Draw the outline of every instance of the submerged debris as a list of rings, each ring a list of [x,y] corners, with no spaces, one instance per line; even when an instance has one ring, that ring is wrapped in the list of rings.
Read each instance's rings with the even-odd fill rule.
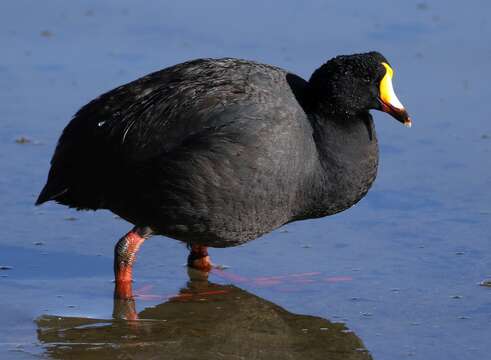
[[[16,137],[15,142],[18,144],[28,144],[32,142],[32,140],[26,137],[22,136],[21,136],[17,138]]]
[[[47,30],[44,30],[40,32],[40,35],[43,37],[49,38],[53,36],[53,33],[51,31]]]
[[[42,145],[43,143],[39,141],[33,139],[26,136],[20,136],[14,139],[15,143],[23,145],[26,144]]]
[[[14,269],[10,266],[0,266],[0,270],[11,270]]]

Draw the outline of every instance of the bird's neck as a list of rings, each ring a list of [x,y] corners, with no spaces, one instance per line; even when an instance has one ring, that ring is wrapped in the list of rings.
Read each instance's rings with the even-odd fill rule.
[[[371,115],[367,112],[356,116],[338,116],[334,113],[324,113],[319,112],[311,116],[311,122],[314,129],[314,139],[316,144],[318,156],[318,165],[312,186],[313,192],[310,206],[316,213],[307,215],[312,216],[323,216],[333,214],[345,210],[356,203],[366,194],[376,177],[378,162],[378,148],[374,125]]]

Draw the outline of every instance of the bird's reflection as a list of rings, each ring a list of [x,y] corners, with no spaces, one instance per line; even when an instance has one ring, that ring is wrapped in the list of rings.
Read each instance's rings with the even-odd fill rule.
[[[46,355],[55,359],[216,359],[334,359],[373,359],[359,338],[342,324],[334,323],[318,317],[293,314],[278,306],[232,285],[220,285],[211,283],[198,272],[190,274],[191,278],[186,287],[176,296],[154,307],[150,307],[136,314],[134,301],[114,300],[114,320],[105,320],[45,315],[37,319],[38,338],[45,348]],[[139,319],[133,321],[124,319]]]

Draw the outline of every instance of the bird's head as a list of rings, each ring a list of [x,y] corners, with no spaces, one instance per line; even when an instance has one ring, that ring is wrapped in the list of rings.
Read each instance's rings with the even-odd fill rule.
[[[309,82],[318,99],[329,105],[331,109],[339,114],[355,114],[373,109],[386,112],[405,125],[410,128],[412,122],[407,112],[395,94],[392,83],[394,71],[384,56],[377,52],[338,56],[328,61],[313,73]]]

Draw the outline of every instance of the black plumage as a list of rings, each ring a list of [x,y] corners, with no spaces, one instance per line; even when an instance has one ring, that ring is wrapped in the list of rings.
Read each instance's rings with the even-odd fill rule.
[[[388,62],[381,54],[371,53],[336,57],[322,65],[308,81],[277,67],[239,59],[201,59],[173,66],[146,76],[108,92],[81,108],[63,132],[53,157],[47,183],[38,198],[37,204],[50,200],[79,209],[108,209],[139,227],[150,227],[154,233],[165,235],[185,242],[217,247],[234,246],[253,239],[291,221],[330,215],[350,207],[365,195],[376,177],[378,158],[377,138],[369,109],[380,109],[379,84],[385,72],[382,62]]]

